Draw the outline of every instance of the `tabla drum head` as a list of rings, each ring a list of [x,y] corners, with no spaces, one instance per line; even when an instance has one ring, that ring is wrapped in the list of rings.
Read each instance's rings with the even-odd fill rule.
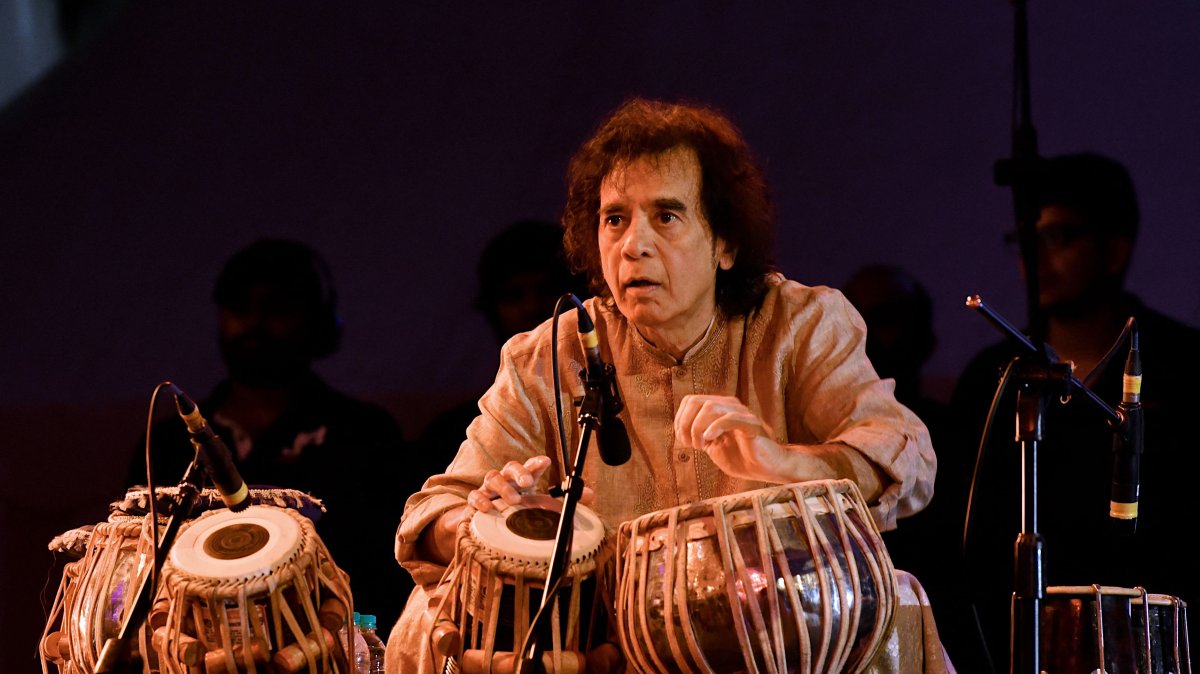
[[[503,510],[496,509],[486,512],[476,512],[472,517],[470,525],[471,534],[477,541],[497,554],[525,563],[549,565],[554,549],[560,515],[556,500],[531,500],[519,505],[506,505]],[[574,518],[570,563],[578,563],[594,556],[603,543],[605,533],[603,523],[593,511],[582,505],[577,505]]]
[[[170,561],[177,570],[193,576],[220,580],[258,577],[271,574],[281,563],[291,559],[300,547],[302,538],[301,525],[292,511],[268,506],[251,506],[240,512],[224,511],[211,511],[185,525],[170,553]]]

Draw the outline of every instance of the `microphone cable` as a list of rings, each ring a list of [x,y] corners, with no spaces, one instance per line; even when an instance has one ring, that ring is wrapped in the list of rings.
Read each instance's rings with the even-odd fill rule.
[[[172,381],[166,380],[159,383],[153,390],[150,400],[146,423],[144,451],[146,470],[146,484],[149,512],[152,550],[157,548],[159,538],[156,490],[153,477],[153,465],[151,441],[155,409],[158,395],[163,388],[169,388],[173,386]],[[161,571],[157,554],[151,555],[150,581],[151,587],[157,587],[159,575]]]
[[[563,411],[562,390],[559,367],[558,338],[558,330],[559,318],[564,309],[564,303],[569,302],[580,311],[586,311],[581,301],[572,293],[566,293],[557,300],[553,311],[551,333],[551,361],[555,398],[555,410],[559,437],[561,462],[559,470],[560,476],[559,481],[560,485],[566,480],[568,467],[572,464],[568,453]]]

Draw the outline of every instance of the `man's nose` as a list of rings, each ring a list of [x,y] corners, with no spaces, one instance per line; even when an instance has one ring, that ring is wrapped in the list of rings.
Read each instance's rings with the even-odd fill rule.
[[[632,258],[648,255],[653,249],[652,243],[654,232],[648,216],[644,213],[634,213],[631,218],[630,224],[626,230],[622,247],[623,254]]]

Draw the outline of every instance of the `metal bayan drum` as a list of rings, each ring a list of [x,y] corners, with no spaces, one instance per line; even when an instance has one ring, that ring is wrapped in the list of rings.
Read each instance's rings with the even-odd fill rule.
[[[1168,595],[1147,593],[1144,589],[1094,585],[1090,586],[1048,586],[1041,608],[1040,653],[1041,669],[1048,674],[1092,674],[1099,671],[1108,674],[1192,674],[1187,628],[1186,605],[1182,600]]]
[[[153,553],[148,520],[136,517],[115,517],[110,521],[69,531],[55,538],[50,545],[50,550],[72,554],[79,559],[66,564],[41,642],[42,672],[48,672],[47,664],[54,663],[62,674],[89,674],[94,670],[102,647],[109,638],[118,636],[127,610],[131,608],[144,571],[149,568]],[[149,672],[156,666],[152,651],[146,639],[147,633],[144,629],[130,646],[135,653],[149,655],[144,669]]]
[[[864,667],[882,643],[895,613],[896,591],[893,565],[858,487],[848,480],[804,482],[757,490],[654,512],[622,524],[618,532],[616,623],[623,650],[634,672],[701,672],[719,674],[734,672],[856,672]]]

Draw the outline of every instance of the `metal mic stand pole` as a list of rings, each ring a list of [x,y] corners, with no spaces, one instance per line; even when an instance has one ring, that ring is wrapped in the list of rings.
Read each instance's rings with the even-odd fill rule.
[[[517,674],[544,674],[545,670],[542,655],[544,651],[541,640],[552,611],[551,603],[556,600],[561,580],[569,559],[574,529],[574,518],[576,506],[583,494],[584,484],[582,474],[591,435],[600,426],[604,407],[604,382],[602,378],[588,377],[585,381],[585,395],[581,405],[578,420],[582,432],[575,456],[575,462],[564,483],[564,497],[556,537],[556,544],[550,560],[540,607],[529,628]]]
[[[1018,383],[1017,440],[1022,446],[1022,527],[1014,551],[1014,592],[1010,628],[1010,674],[1039,674],[1040,602],[1044,595],[1044,580],[1041,562],[1042,542],[1037,529],[1037,446],[1041,436],[1041,415],[1045,408],[1043,385],[1059,377],[1050,369],[1044,346],[1046,321],[1040,309],[1037,223],[1040,207],[1035,188],[1042,161],[1038,156],[1036,132],[1031,123],[1027,16],[1025,0],[1014,0],[1014,76],[1012,122],[1012,157],[995,162],[994,179],[997,184],[1011,186],[1026,282],[1028,318],[1037,361],[1023,366]]]
[[[130,671],[142,671],[140,667],[134,670],[125,656],[127,645],[137,630],[141,629],[149,612],[159,579],[159,570],[164,562],[184,521],[191,518],[192,511],[199,495],[202,476],[198,461],[193,459],[178,486],[179,492],[178,500],[155,548],[154,572],[145,573],[138,588],[134,603],[126,613],[118,635],[107,639],[99,655],[93,674],[117,672],[119,663]],[[157,498],[152,491],[148,498]]]
[[[1044,595],[1043,542],[1037,530],[1037,449],[1042,437],[1042,419],[1047,399],[1080,391],[1105,414],[1110,424],[1119,425],[1122,421],[1121,416],[1074,376],[1069,364],[1052,362],[1044,347],[1040,348],[984,303],[979,295],[967,299],[967,306],[977,310],[995,326],[1031,351],[1032,362],[1023,359],[1019,369],[1016,414],[1016,441],[1020,444],[1022,460],[1022,529],[1018,536],[1014,551],[1014,591],[1010,612],[1010,673],[1040,674],[1040,602]]]

